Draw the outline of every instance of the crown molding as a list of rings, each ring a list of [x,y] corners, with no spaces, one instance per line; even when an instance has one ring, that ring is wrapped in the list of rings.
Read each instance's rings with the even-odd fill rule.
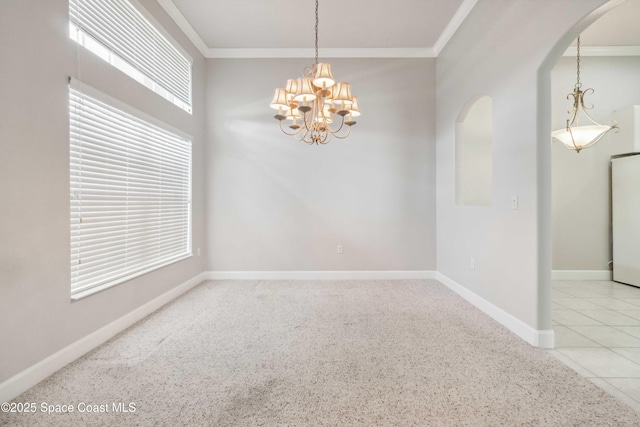
[[[452,18],[443,31],[433,47],[434,57],[437,57],[449,41],[457,31],[476,4],[478,0],[464,0]]]
[[[474,7],[478,0],[464,0],[450,21],[445,28],[433,47],[427,48],[323,48],[321,52],[323,58],[435,58],[445,46]],[[205,58],[315,58],[315,51],[311,48],[209,48],[177,7],[172,0],[158,0],[158,2]]]
[[[640,46],[581,46],[580,52],[581,56],[596,56],[594,57],[603,56],[640,56]],[[564,52],[563,56],[573,57],[577,56],[577,49],[575,46],[571,46]]]
[[[330,48],[322,49],[322,57],[327,58],[433,58],[437,57],[459,28],[479,0],[464,0],[432,48]],[[159,3],[205,58],[315,58],[315,51],[310,48],[209,48],[171,0],[158,0]],[[640,46],[581,46],[581,56],[640,56]],[[562,55],[575,57],[577,53],[575,46],[570,46]]]
[[[158,0],[158,2],[184,33],[201,53],[205,57],[207,57],[207,52],[209,48],[191,25],[173,2],[172,0]]]
[[[435,54],[432,48],[324,48],[320,50],[320,58],[434,58]],[[315,58],[315,50],[312,48],[209,48],[204,56],[207,58]]]

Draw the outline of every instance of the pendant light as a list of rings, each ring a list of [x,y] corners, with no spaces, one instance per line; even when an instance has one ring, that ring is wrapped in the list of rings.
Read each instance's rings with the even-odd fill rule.
[[[582,85],[580,81],[580,38],[578,35],[577,42],[577,80],[573,92],[567,95],[567,99],[573,98],[573,107],[569,112],[570,116],[567,120],[565,129],[555,131],[551,134],[554,141],[558,141],[564,144],[566,148],[574,150],[578,153],[583,149],[591,147],[601,140],[607,133],[613,129],[619,130],[615,121],[609,126],[600,124],[593,119],[587,112],[587,110],[593,109],[594,105],[585,106],[584,101],[584,95],[595,92],[592,88],[581,90]],[[580,115],[586,118],[588,124],[580,126]]]

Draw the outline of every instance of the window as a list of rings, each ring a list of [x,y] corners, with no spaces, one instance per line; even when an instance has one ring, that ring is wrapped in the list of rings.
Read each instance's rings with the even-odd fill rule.
[[[76,298],[106,288],[191,255],[191,143],[188,137],[180,135],[141,113],[73,79],[70,90],[70,161],[71,253],[71,294]]]
[[[127,0],[70,0],[70,37],[74,40],[128,75],[188,112],[192,112],[191,89],[191,59],[181,52]]]

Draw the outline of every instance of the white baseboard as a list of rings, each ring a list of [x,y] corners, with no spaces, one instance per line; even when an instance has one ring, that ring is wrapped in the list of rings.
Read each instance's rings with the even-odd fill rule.
[[[18,396],[63,367],[84,355],[143,318],[197,285],[208,278],[204,272],[172,289],[105,326],[75,342],[5,381],[0,384],[0,402],[6,402]]]
[[[411,279],[436,279],[448,287],[530,344],[537,347],[546,348],[554,348],[554,330],[537,330],[508,313],[481,297],[444,275],[435,271],[208,271],[206,279],[213,280],[388,280]]]
[[[608,270],[552,270],[552,280],[587,280],[612,281],[612,271]]]
[[[493,304],[444,275],[435,271],[416,271],[238,271],[214,271],[204,272],[165,293],[96,331],[82,338],[0,384],[0,402],[10,401],[63,367],[77,359],[135,323],[205,280],[389,280],[412,279],[436,279],[533,346],[545,348],[554,348],[554,330],[536,330]]]
[[[554,330],[537,330],[483,298],[441,273],[437,273],[437,280],[461,296],[466,300],[501,324],[533,346],[544,348],[554,348]]]
[[[391,280],[414,279],[436,279],[437,272],[433,271],[410,270],[408,271],[210,271],[206,273],[207,280]]]

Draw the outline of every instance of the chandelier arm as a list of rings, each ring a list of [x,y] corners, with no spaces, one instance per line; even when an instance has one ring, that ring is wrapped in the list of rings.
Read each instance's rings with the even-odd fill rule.
[[[573,132],[570,126],[567,126],[567,130],[571,138],[571,143],[572,141],[573,148],[566,146],[567,149],[576,151],[578,154],[581,149],[577,145],[574,137]]]
[[[348,129],[346,134],[341,136],[336,134],[332,134],[338,139],[344,139],[348,137],[350,135],[351,131],[351,126],[348,126]]]
[[[306,113],[304,113],[304,122],[305,126],[304,126],[307,132],[312,132],[314,127],[313,124],[313,115],[314,109],[312,109],[312,110]]]
[[[340,125],[337,129],[333,129],[329,126],[328,125],[328,130],[334,135],[341,131],[344,126],[345,118],[345,116],[341,116],[341,121]]]
[[[611,127],[606,131],[601,134],[590,146],[592,146],[594,145],[603,139],[605,135],[609,133],[610,131],[614,130],[614,133],[617,133],[619,130],[617,123],[614,122],[613,126],[609,126]]]
[[[571,126],[573,126],[577,118],[578,109],[577,108],[577,104],[575,104],[573,110],[568,112],[570,115],[569,119],[566,120],[566,125],[567,129]]]
[[[584,110],[589,110],[594,108],[594,105],[592,104],[588,107],[585,105],[584,100],[585,95],[591,93],[591,94],[594,93],[594,89],[590,88],[582,92],[582,95],[580,99],[580,103]]]
[[[572,124],[577,116],[579,106],[581,106],[584,114],[591,123],[595,125],[602,125],[591,117],[588,111],[594,108],[594,106],[592,103],[588,108],[584,103],[584,95],[590,93],[594,93],[594,89],[590,88],[582,92],[578,95],[577,100],[574,106],[574,110]]]
[[[285,120],[279,120],[280,126],[281,131],[285,134],[289,136],[294,136],[300,133],[300,129],[297,130],[292,133],[287,132],[284,128],[283,129],[282,122]]]
[[[332,134],[329,132],[325,132],[325,134],[324,138],[320,141],[319,142],[318,140],[319,144],[325,145],[329,143],[332,137]]]
[[[595,125],[602,125],[596,121],[590,116],[586,110],[583,110],[584,115]]]
[[[303,141],[308,144],[310,144],[313,142],[311,138],[310,140],[310,131],[307,129],[306,128],[302,136],[301,141]]]
[[[315,118],[317,115],[317,100],[313,100],[315,101],[312,101],[313,105],[310,111],[305,112],[303,116],[303,120],[307,131],[313,131],[315,128],[314,122]]]
[[[574,91],[573,93],[569,93],[566,97],[567,100],[571,100],[570,96],[571,97],[573,98],[573,104],[572,109],[568,110],[567,109],[567,113],[573,116],[576,114],[577,111],[578,101]]]
[[[314,75],[314,67],[305,67],[303,71],[303,76],[307,77],[312,79]]]

